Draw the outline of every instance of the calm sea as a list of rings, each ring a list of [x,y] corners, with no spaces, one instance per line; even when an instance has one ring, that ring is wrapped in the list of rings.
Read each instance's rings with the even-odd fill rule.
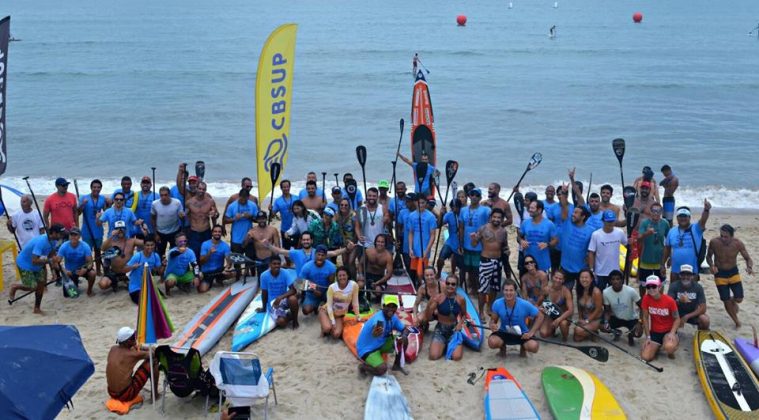
[[[682,180],[681,202],[696,204],[706,195],[720,207],[759,209],[759,174],[755,164],[759,149],[759,39],[747,35],[759,22],[759,2],[752,0],[716,1],[694,0],[606,2],[591,0],[554,1],[541,0],[483,1],[258,1],[138,0],[126,2],[2,0],[0,15],[12,15],[12,35],[23,40],[10,44],[7,119],[9,165],[1,183],[25,189],[21,176],[31,176],[37,194],[51,193],[53,177],[102,178],[113,189],[122,175],[141,177],[156,165],[160,182],[172,180],[178,162],[205,160],[212,193],[224,196],[233,190],[243,175],[255,176],[253,89],[258,56],[265,37],[280,23],[299,23],[290,150],[285,176],[301,182],[307,171],[361,175],[353,149],[360,143],[368,148],[367,179],[390,178],[400,118],[409,118],[412,85],[411,58],[417,51],[428,70],[438,138],[438,160],[456,159],[460,164],[458,182],[514,184],[534,151],[543,153],[543,163],[526,177],[525,185],[536,188],[565,179],[567,168],[576,166],[579,180],[593,176],[594,190],[604,182],[620,185],[619,168],[610,145],[615,137],[626,138],[625,179],[631,182],[646,164],[657,170],[668,162]],[[466,28],[455,25],[458,13],[469,17]],[[634,24],[631,17],[637,10],[645,15],[642,24]],[[557,25],[557,38],[547,37],[550,26]],[[403,168],[398,177],[410,180],[410,170]],[[407,124],[402,151],[409,151]]]

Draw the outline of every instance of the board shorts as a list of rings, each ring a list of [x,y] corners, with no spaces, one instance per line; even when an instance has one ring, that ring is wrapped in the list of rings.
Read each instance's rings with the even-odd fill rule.
[[[19,269],[20,280],[23,285],[27,287],[37,287],[37,285],[45,280],[44,274],[44,270],[37,271],[25,270]]]
[[[554,248],[550,248],[550,252],[551,270],[553,271],[559,268],[561,259],[561,250],[556,249]]]
[[[236,253],[245,255],[247,257],[252,260],[255,260],[255,249],[252,243],[247,246],[243,246],[242,244],[232,243],[230,249],[232,253]]]
[[[471,270],[478,269],[480,262],[480,251],[474,251],[464,250],[463,260],[464,268]]]
[[[503,341],[504,345],[521,345],[528,341],[523,339],[519,335],[511,334],[500,330],[492,333],[491,336],[495,336],[499,338]]]
[[[563,271],[564,275],[564,281],[563,285],[571,291],[575,288],[575,283],[576,285],[577,280],[579,280],[579,272],[577,273],[570,272],[565,269],[562,266],[561,270]]]
[[[433,342],[437,341],[446,344],[450,341],[455,331],[456,324],[444,325],[438,322],[435,327],[432,339]]]
[[[602,292],[609,284],[610,276],[595,275],[595,282],[596,286],[600,288]]]
[[[140,290],[136,290],[132,292],[129,293],[130,298],[134,304],[139,304],[139,301],[141,293],[141,288]]]
[[[715,283],[719,292],[720,300],[727,301],[731,299],[731,294],[733,299],[741,299],[744,297],[742,283],[738,267],[734,267],[733,269],[725,270],[721,270],[716,273],[714,277]]]
[[[325,303],[326,303],[326,292],[321,296],[323,297],[318,297],[313,293],[309,291],[304,292],[303,306],[310,306],[317,307]]]
[[[202,272],[202,277],[200,281],[212,287],[214,281],[224,282],[225,276],[223,270],[213,270],[215,271]]]
[[[148,381],[150,377],[150,365],[149,360],[145,360],[134,373],[132,376],[130,384],[123,390],[119,392],[115,392],[109,389],[107,390],[110,397],[119,401],[126,402],[134,400]]]
[[[673,219],[675,207],[675,197],[662,197],[662,217],[668,221],[672,221]]]
[[[272,257],[266,257],[268,258],[257,259],[255,262],[256,275],[260,275],[261,274],[265,271],[269,269],[269,265]]]
[[[360,358],[368,365],[373,368],[376,368],[384,364],[383,354],[390,354],[394,352],[395,348],[395,339],[392,335],[388,337],[384,343],[379,349],[369,352]]]
[[[211,239],[211,229],[201,232],[197,232],[189,228],[187,236],[188,242],[188,247],[193,250],[194,253],[199,257],[202,244],[204,242]]]
[[[384,276],[383,274],[367,273],[369,272],[365,273],[365,279],[366,289],[373,290],[374,290],[374,283],[377,281],[381,280]],[[381,286],[384,290],[385,285],[381,285]]]
[[[627,320],[618,318],[612,315],[609,321],[609,326],[613,329],[617,329],[621,327],[624,327],[631,331],[638,323],[638,319]]]
[[[271,306],[269,311],[273,319],[277,320],[278,318],[282,318],[287,317],[290,311],[288,299],[282,299],[278,306]]]
[[[169,274],[166,276],[166,280],[175,280],[177,284],[187,284],[192,282],[195,277],[194,273],[192,271],[188,271],[180,275],[173,274]]]
[[[498,293],[501,287],[501,260],[498,258],[491,258],[481,257],[479,265],[479,285],[478,292],[482,294],[486,294],[491,292]]]
[[[439,257],[440,260],[445,260],[449,258],[453,257],[454,260],[457,266],[461,267],[464,266],[464,262],[463,255],[458,254],[457,250],[452,249],[449,245],[445,244],[440,252]]]

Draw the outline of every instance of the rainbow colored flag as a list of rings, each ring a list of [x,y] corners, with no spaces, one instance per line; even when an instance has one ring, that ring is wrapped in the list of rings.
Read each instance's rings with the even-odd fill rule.
[[[136,340],[138,344],[155,344],[157,340],[171,337],[175,328],[169,316],[164,302],[158,292],[157,287],[152,280],[152,276],[147,262],[143,267],[142,280],[142,285],[138,308],[138,315],[136,333]]]

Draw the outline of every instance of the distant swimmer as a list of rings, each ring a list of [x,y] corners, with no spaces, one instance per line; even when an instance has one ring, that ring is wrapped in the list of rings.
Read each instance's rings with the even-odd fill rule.
[[[554,24],[549,30],[549,37],[551,38],[555,38],[556,36],[556,27]]]
[[[417,71],[418,65],[419,60],[418,53],[415,53],[412,62],[413,67],[412,74],[412,75],[416,75]]]

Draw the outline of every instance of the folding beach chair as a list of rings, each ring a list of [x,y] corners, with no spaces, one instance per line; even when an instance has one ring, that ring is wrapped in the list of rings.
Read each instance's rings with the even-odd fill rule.
[[[185,398],[196,392],[206,398],[205,408],[207,412],[209,398],[215,398],[219,393],[219,389],[215,386],[213,377],[208,370],[203,369],[202,362],[199,352],[192,348],[188,349],[186,354],[175,352],[170,345],[161,345],[154,350],[159,363],[159,369],[164,373],[163,390],[164,399],[160,407],[163,412],[167,385],[174,395],[181,398]]]
[[[268,402],[270,391],[274,394],[274,400],[277,405],[276,389],[274,383],[273,368],[270,368],[263,374],[258,356],[252,353],[219,351],[214,356],[209,369],[219,390],[219,407],[221,407],[222,399],[226,398],[229,402],[231,407],[250,407],[258,399],[264,399],[264,419],[268,417]]]

